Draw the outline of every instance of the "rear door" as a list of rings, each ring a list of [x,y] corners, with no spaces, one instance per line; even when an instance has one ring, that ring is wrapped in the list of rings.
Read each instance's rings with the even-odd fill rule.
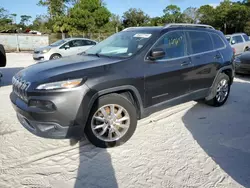
[[[213,82],[216,75],[217,70],[216,72],[218,66],[222,59],[222,57],[218,51],[214,49],[212,39],[209,33],[205,31],[186,31],[189,42],[189,51],[192,62],[194,66],[192,73],[189,78],[191,86],[190,88],[191,92],[194,92],[200,90],[204,90],[210,88]]]
[[[163,35],[151,49],[161,49],[166,53],[165,57],[155,60],[150,60],[148,59],[144,62],[146,63],[145,70],[145,95],[148,107],[180,96],[185,94],[189,92],[189,75],[192,69],[192,64],[187,54],[187,48],[186,37],[183,31],[173,31]]]

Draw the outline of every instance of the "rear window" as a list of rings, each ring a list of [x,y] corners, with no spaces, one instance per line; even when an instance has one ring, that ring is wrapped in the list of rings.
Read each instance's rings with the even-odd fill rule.
[[[243,38],[246,40],[244,41],[249,41],[249,36],[245,35],[243,35]]]
[[[217,49],[225,47],[225,44],[219,35],[212,33],[211,32],[212,41],[213,39],[214,48]]]
[[[241,35],[237,35],[239,36],[233,36],[232,40],[236,42],[234,43],[242,43],[243,41],[243,37],[242,39]]]
[[[190,31],[188,31],[190,41],[191,45],[191,49],[193,54],[201,53],[213,50],[213,46],[211,38],[207,32]]]

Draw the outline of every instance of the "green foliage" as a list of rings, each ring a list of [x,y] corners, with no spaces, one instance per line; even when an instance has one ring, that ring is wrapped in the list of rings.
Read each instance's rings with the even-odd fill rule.
[[[20,25],[27,25],[30,20],[32,17],[27,15],[22,15],[20,16],[21,18]]]
[[[66,7],[66,3],[68,3],[71,1],[69,0],[39,0],[38,5],[41,6],[47,7],[47,10],[50,16],[50,18],[54,18],[52,17],[57,16],[63,15],[67,6]]]
[[[184,18],[182,12],[181,14],[181,10],[178,6],[174,5],[170,5],[166,7],[163,11],[164,12],[163,21],[165,23],[178,23],[183,22]]]
[[[185,9],[183,13],[184,17],[184,21],[187,23],[194,23],[194,24],[198,23],[201,16],[198,10],[198,8],[190,7],[186,9],[186,11]]]
[[[124,12],[123,17],[123,24],[125,28],[128,27],[139,26],[143,26],[148,24],[150,20],[150,17],[146,14],[140,9],[130,8],[128,11]]]
[[[79,0],[69,11],[70,19],[70,23],[72,26],[72,31],[75,32],[80,32],[80,33],[84,32],[91,33],[89,32],[94,32],[99,28],[100,28],[109,22],[109,21],[111,14],[107,8],[104,5],[101,0]]]
[[[205,6],[201,6],[198,11],[200,15],[200,19],[199,17],[200,23],[204,24],[213,25],[214,25],[215,21],[215,10],[212,6],[208,5],[203,5]]]

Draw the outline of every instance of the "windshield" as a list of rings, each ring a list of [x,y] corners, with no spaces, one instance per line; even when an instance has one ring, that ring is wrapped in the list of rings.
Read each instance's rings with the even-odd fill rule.
[[[152,35],[152,33],[146,32],[130,31],[126,31],[128,32],[122,32],[115,34],[103,41],[99,43],[95,46],[87,50],[86,53],[88,55],[100,55],[112,57],[129,57],[136,53],[148,42]]]
[[[56,41],[55,43],[50,44],[50,46],[55,47],[59,46],[65,43],[67,41],[63,40],[58,40],[60,41]]]
[[[226,37],[227,41],[230,42],[231,38],[232,37]]]

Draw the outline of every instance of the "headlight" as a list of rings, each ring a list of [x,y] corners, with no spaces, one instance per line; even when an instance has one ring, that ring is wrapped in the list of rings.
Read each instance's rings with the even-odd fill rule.
[[[48,52],[52,49],[50,48],[48,48],[41,51],[42,55],[43,54]]]
[[[39,85],[36,89],[39,90],[47,90],[64,89],[73,88],[78,86],[82,83],[83,79],[72,79],[74,80],[70,80],[55,82],[47,83]]]

